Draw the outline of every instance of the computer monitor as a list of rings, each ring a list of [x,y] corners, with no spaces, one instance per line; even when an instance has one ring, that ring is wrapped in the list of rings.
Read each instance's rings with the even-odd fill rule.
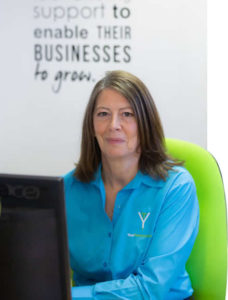
[[[68,253],[68,246],[65,211],[63,178],[59,177],[35,176],[0,174],[0,300],[67,300],[71,299],[69,258]]]

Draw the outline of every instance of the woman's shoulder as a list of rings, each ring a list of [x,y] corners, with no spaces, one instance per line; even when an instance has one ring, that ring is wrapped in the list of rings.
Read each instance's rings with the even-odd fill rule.
[[[75,174],[76,168],[74,168],[74,169],[68,172],[62,176],[64,180],[64,183],[65,187],[73,186],[82,187],[88,188],[88,186],[90,186],[93,181],[89,182],[84,182],[77,178],[77,176]]]
[[[171,187],[175,187],[176,185],[187,184],[194,185],[194,181],[193,178],[190,173],[185,167],[181,166],[174,166],[169,170],[165,179],[159,178],[155,178],[148,174],[143,174],[143,182],[153,187],[160,188],[165,190],[170,188]]]
[[[64,180],[64,185],[67,186],[65,185],[70,185],[74,183],[80,182],[76,177],[74,174],[75,174],[75,169],[76,171],[75,167],[73,170],[69,171],[65,174],[62,176]]]
[[[169,182],[172,186],[183,185],[193,185],[194,187],[195,183],[194,180],[190,172],[183,166],[174,166],[168,173],[167,182]]]
[[[88,193],[90,189],[91,185],[87,183],[85,183],[79,180],[75,175],[75,170],[77,169],[73,169],[65,174],[64,176],[63,174],[64,185],[64,189],[67,199],[74,197],[75,193],[77,193],[77,195],[83,193]]]
[[[64,180],[70,180],[74,177],[75,169],[75,168],[71,170],[66,173],[62,176]]]

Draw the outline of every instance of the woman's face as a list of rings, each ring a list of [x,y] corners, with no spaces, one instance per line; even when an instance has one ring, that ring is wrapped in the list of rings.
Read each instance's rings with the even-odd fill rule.
[[[139,144],[138,130],[136,118],[134,114],[133,110],[130,104],[126,98],[116,91],[111,89],[104,89],[99,95],[97,99],[93,117],[93,122],[95,134],[97,140],[103,157],[111,159],[120,158],[125,158],[129,159],[137,157],[140,155]]]

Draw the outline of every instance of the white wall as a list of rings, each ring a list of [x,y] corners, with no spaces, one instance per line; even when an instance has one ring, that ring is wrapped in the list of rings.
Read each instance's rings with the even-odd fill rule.
[[[104,75],[105,70],[124,69],[137,75],[147,84],[158,106],[167,136],[192,141],[206,148],[206,0],[116,0],[22,0],[18,2],[10,0],[1,0],[0,5],[0,32],[1,36],[0,59],[0,80],[1,84],[0,97],[0,139],[1,143],[0,156],[0,172],[57,175],[63,174],[72,168],[79,155],[79,150],[82,118],[86,103],[94,82]],[[67,53],[62,61],[40,59],[39,50],[34,54],[35,44],[44,45],[61,45],[65,47],[72,45],[86,45],[84,61],[67,61]],[[40,33],[34,29],[52,28],[55,32],[65,26],[70,29],[84,29],[81,37],[56,39],[40,37]],[[69,77],[62,84],[58,92],[58,84],[54,79],[59,70],[63,71],[91,73],[91,79],[87,81],[71,81]],[[118,39],[99,36],[97,26],[107,26],[128,27],[131,33]],[[101,51],[101,59],[98,63],[92,60],[97,58],[92,49],[95,44],[100,47],[109,46],[110,62],[103,61],[107,56]],[[34,75],[39,62],[39,71],[44,71],[42,80],[41,74]],[[115,44],[117,55],[112,54]],[[46,11],[42,18],[42,8]],[[113,6],[118,2],[117,9]],[[60,55],[56,54],[60,60]]]
[[[227,139],[228,117],[227,119],[228,108],[227,104],[228,98],[227,69],[228,71],[228,45],[227,36],[228,20],[227,16],[228,8],[228,4],[226,0],[221,0],[217,1],[209,0],[208,3],[208,90],[208,135],[208,149],[215,157],[220,167],[225,187],[226,199],[228,192],[228,144]],[[228,299],[228,295],[226,295],[226,299]]]

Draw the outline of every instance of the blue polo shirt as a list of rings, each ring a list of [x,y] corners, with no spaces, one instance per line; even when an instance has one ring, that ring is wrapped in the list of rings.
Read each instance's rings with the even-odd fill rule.
[[[112,222],[105,212],[105,190],[101,175],[101,165],[95,175],[95,179],[89,183],[82,183],[73,176],[74,170],[64,176],[67,220],[71,267],[74,272],[74,280],[77,287],[72,288],[73,299],[82,299],[113,300],[117,299],[144,300],[149,299],[160,300],[172,300],[184,299],[193,293],[189,276],[185,269],[185,265],[193,246],[198,231],[199,215],[199,210],[194,181],[188,171],[182,167],[175,167],[169,174],[166,181],[153,179],[139,171],[133,180],[117,193]]]

